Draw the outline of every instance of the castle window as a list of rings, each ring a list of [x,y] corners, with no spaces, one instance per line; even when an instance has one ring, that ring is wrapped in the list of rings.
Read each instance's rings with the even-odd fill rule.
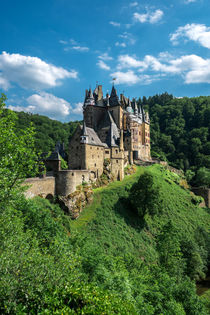
[[[96,149],[99,150],[99,148]]]
[[[116,160],[116,163],[118,163],[118,160]]]
[[[109,154],[109,151],[105,151],[105,154]]]
[[[72,176],[74,176],[74,173],[72,173]]]
[[[95,166],[96,168],[96,164],[95,162]]]
[[[94,155],[92,155],[92,158],[94,158]]]
[[[115,150],[116,155],[118,152],[118,150]]]
[[[92,149],[92,147],[89,148]]]

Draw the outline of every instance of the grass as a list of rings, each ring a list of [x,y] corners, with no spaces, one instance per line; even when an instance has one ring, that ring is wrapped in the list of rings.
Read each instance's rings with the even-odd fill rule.
[[[84,229],[84,228],[87,224],[93,220],[96,214],[96,210],[100,205],[103,192],[109,190],[117,189],[129,183],[131,185],[138,180],[139,176],[143,173],[145,169],[142,167],[137,167],[136,173],[135,173],[131,175],[126,175],[123,181],[116,181],[109,184],[108,186],[97,188],[93,190],[94,194],[93,195],[94,199],[92,203],[89,205],[87,205],[80,215],[80,217],[76,220],[72,220],[71,223],[71,227],[72,231],[76,231],[79,232]]]
[[[153,165],[148,167],[137,167],[136,173],[125,177],[123,181],[116,181],[111,183],[107,186],[98,188],[94,190],[94,198],[93,203],[87,206],[77,220],[71,222],[71,231],[82,233],[88,236],[91,243],[102,248],[112,255],[120,255],[123,253],[129,253],[139,257],[147,262],[152,263],[157,260],[156,242],[156,238],[166,223],[171,220],[178,232],[186,238],[190,238],[197,228],[202,225],[205,231],[210,224],[208,215],[205,210],[194,205],[191,200],[190,192],[179,185],[179,176],[166,170],[161,165]],[[144,219],[140,218],[132,208],[128,200],[129,195],[129,191],[133,184],[138,181],[139,177],[146,170],[151,172],[155,179],[156,184],[160,187],[160,191],[162,199],[162,209],[160,209],[160,214],[152,217],[146,216]]]

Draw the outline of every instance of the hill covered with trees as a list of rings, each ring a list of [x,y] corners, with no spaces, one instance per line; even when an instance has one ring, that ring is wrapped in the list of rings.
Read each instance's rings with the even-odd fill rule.
[[[189,180],[193,179],[192,182],[193,184],[210,186],[210,101],[210,96],[203,96],[191,98],[186,97],[182,98],[175,98],[167,93],[147,98],[139,99],[139,102],[144,104],[144,108],[149,111],[151,122],[151,140],[152,156],[156,156],[162,159],[166,159],[173,165],[186,171]]]
[[[24,188],[20,185],[29,171],[33,171],[36,160],[33,128],[18,128],[16,115],[4,109],[4,98],[0,98],[0,268],[1,272],[0,283],[0,314],[145,314],[204,315],[208,313],[209,302],[196,295],[195,281],[206,276],[210,254],[209,243],[209,210],[198,208],[199,198],[190,194],[183,184],[182,178],[158,165],[154,165],[147,168],[137,167],[136,173],[126,177],[122,182],[115,182],[106,187],[94,189],[94,201],[83,212],[78,220],[72,221],[58,206],[38,197],[32,200],[26,200],[23,194]]]
[[[48,117],[37,114],[33,114],[22,112],[16,112],[17,117],[16,124],[17,128],[20,129],[27,128],[32,123],[35,129],[36,134],[35,141],[35,146],[38,151],[43,152],[48,152],[54,150],[57,142],[63,143],[66,150],[68,149],[68,145],[69,139],[78,125],[79,121],[72,121],[68,123],[63,123],[59,121],[50,119]]]

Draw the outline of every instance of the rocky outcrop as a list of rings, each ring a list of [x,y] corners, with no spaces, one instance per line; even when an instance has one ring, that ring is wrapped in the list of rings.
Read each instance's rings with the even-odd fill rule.
[[[92,187],[91,185],[86,184],[84,185],[79,185],[76,190],[72,193],[66,196],[62,196],[58,195],[58,202],[64,211],[72,217],[72,219],[77,219],[84,208],[85,206],[91,202],[93,198],[93,194]]]

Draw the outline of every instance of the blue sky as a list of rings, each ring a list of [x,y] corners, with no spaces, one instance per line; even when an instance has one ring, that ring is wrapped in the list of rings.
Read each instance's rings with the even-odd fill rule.
[[[2,2],[0,16],[0,92],[4,92],[8,96],[7,104],[9,108],[43,114],[57,120],[68,121],[82,118],[82,105],[85,89],[90,87],[95,88],[96,82],[103,85],[104,94],[111,89],[112,78],[116,78],[115,83],[118,93],[124,92],[128,97],[150,96],[167,91],[177,97],[190,96],[209,95],[210,81],[210,0],[143,0],[135,1],[121,0],[93,1],[85,0],[7,0]]]

